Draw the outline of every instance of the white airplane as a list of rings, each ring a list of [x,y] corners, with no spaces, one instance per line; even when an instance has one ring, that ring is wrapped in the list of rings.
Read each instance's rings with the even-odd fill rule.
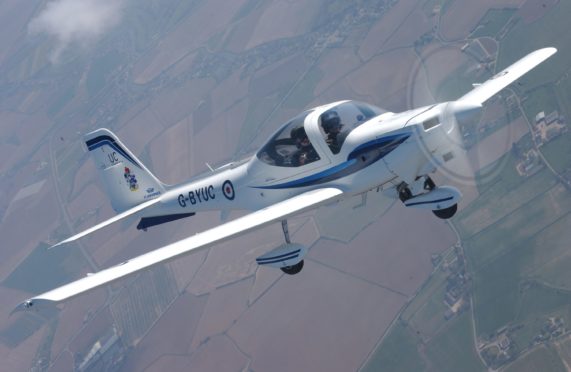
[[[201,211],[246,209],[254,212],[195,235],[155,250],[24,301],[15,310],[36,308],[56,304],[85,292],[135,273],[211,246],[273,223],[281,222],[286,243],[257,258],[257,264],[281,269],[286,274],[297,274],[302,270],[307,247],[290,242],[287,219],[297,214],[377,189],[387,196],[400,199],[406,207],[432,210],[437,217],[447,219],[452,217],[462,196],[459,190],[450,186],[436,186],[429,175],[460,153],[451,143],[459,139],[458,123],[469,124],[479,122],[483,103],[520,77],[556,53],[556,48],[546,48],[533,52],[480,85],[456,101],[431,105],[400,113],[387,112],[369,104],[352,101],[340,101],[306,110],[283,125],[254,156],[241,162],[231,163],[214,170],[206,176],[178,186],[168,186],[160,182],[123,144],[113,133],[106,129],[99,129],[86,135],[85,142],[100,172],[113,207],[120,214],[56,245],[71,242],[124,218],[135,215],[141,217],[137,228],[142,229],[191,216]]]

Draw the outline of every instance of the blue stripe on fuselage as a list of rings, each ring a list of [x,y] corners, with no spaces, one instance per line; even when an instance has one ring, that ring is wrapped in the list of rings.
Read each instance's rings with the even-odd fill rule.
[[[332,180],[338,178],[336,175],[346,169],[352,165],[356,163],[356,159],[352,159],[325,170],[309,176],[299,179],[276,185],[266,186],[257,186],[254,188],[268,189],[294,188],[308,186],[325,182],[328,182],[325,180]]]
[[[335,180],[352,174],[369,166],[382,158],[391,152],[410,137],[411,132],[391,135],[373,140],[360,145],[349,154],[347,161],[312,175],[295,180],[279,184],[266,186],[253,186],[254,188],[265,189],[274,189],[295,188],[315,185]],[[372,153],[374,156],[367,156]]]
[[[383,157],[393,150],[407,139],[410,137],[410,133],[403,133],[383,137],[370,141],[360,145],[356,148],[349,154],[348,159],[355,158],[362,154],[367,152],[378,148],[382,149],[387,148],[387,152],[383,152],[381,158]]]

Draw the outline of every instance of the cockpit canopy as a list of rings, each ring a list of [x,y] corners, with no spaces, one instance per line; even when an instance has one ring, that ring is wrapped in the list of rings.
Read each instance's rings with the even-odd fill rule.
[[[304,125],[305,118],[314,110],[310,110],[304,112],[291,120],[280,129],[257,154],[258,158],[267,164],[284,167],[296,167],[311,163],[320,159],[320,158],[308,137]]]
[[[339,153],[347,136],[351,131],[370,119],[387,112],[379,108],[365,103],[353,101],[346,101],[332,107],[322,113],[317,120],[318,123],[306,122],[306,118],[317,109],[307,110],[283,125],[257,154],[258,159],[267,164],[282,167],[298,167],[318,161],[323,156],[331,156],[331,154],[319,154],[307,133],[313,127],[313,133],[317,133],[314,128],[317,127],[322,139],[326,145],[320,147],[324,149],[328,147],[333,155]],[[320,139],[314,135],[313,140]]]
[[[370,119],[382,114],[386,111],[374,106],[365,103],[354,101],[349,101],[337,105],[322,113],[319,119],[319,128],[329,148],[333,154],[338,154],[346,138],[351,131]]]

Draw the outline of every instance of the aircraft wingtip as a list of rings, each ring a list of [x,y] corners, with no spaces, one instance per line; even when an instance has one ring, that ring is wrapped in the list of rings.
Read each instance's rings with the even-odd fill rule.
[[[544,49],[551,55],[554,54],[559,50],[557,48],[553,47],[548,47]]]
[[[536,51],[540,53],[537,54],[545,55],[547,59],[553,55],[558,52],[558,49],[554,47],[547,47]]]
[[[54,307],[57,307],[57,303],[53,301],[41,298],[31,298],[24,301],[18,305],[10,312],[10,316],[15,313],[20,312],[24,312],[34,310],[45,310],[50,309]]]
[[[10,312],[9,316],[11,316],[15,313],[16,313],[29,310],[30,309],[31,309],[34,304],[32,300],[29,299],[21,303],[17,306]]]
[[[538,49],[533,52],[529,53],[532,55],[542,58],[548,58],[558,52],[558,49],[554,47],[543,47],[545,48]]]

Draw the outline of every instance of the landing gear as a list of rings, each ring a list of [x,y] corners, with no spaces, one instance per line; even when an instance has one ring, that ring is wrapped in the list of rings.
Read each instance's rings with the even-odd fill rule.
[[[304,263],[303,258],[302,260],[295,264],[290,266],[281,267],[280,270],[286,274],[290,275],[294,275],[299,273],[303,269]],[[288,220],[282,220],[282,230],[284,234],[284,238],[287,244],[291,244],[291,243],[287,221]]]
[[[424,184],[424,189],[428,191],[429,191],[433,190],[436,186],[433,180],[428,176],[426,176]]]
[[[411,184],[402,181],[396,188],[398,197],[406,207],[425,209],[431,210],[438,218],[445,219],[453,218],[458,208],[457,204],[462,196],[459,190],[451,186],[441,186],[437,187],[435,182],[427,175],[417,177]]]
[[[449,219],[454,216],[457,211],[458,204],[455,204],[448,208],[437,210],[433,210],[432,212],[438,217],[442,219]]]
[[[284,238],[287,244],[291,244],[291,240],[290,239],[288,225],[287,220],[281,220],[282,230],[284,234]]]
[[[403,182],[397,186],[398,196],[401,201],[404,202],[407,200],[412,198],[413,196],[412,192],[408,186],[405,182]]]
[[[294,265],[280,268],[280,270],[286,274],[290,275],[294,275],[300,273],[304,265],[304,260],[301,260],[301,261]]]
[[[400,183],[397,187],[398,196],[401,201],[404,202],[414,197],[424,193],[434,190],[436,186],[433,180],[428,176],[424,176],[420,177],[417,177],[414,183],[410,185],[405,182]]]

